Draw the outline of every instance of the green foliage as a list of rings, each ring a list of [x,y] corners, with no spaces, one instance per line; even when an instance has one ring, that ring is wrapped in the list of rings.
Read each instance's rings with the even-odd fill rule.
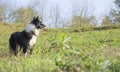
[[[110,28],[104,29],[104,27],[95,27],[91,29],[93,30],[83,31],[80,28],[76,29],[72,28],[68,29],[43,29],[37,39],[37,42],[35,47],[34,48],[33,53],[33,57],[31,58],[30,59],[29,52],[27,57],[26,60],[20,52],[18,58],[14,57],[15,56],[9,57],[9,51],[8,40],[10,36],[11,33],[15,31],[22,31],[20,30],[24,29],[25,25],[21,24],[12,24],[0,23],[0,68],[0,72],[119,72],[120,70],[120,45],[120,29],[118,28]],[[5,29],[7,28],[8,30]]]
[[[75,17],[74,17],[72,26],[70,27],[86,27],[84,28],[91,27],[92,26],[90,22],[91,22],[92,18],[85,17],[81,16],[77,16]]]
[[[60,50],[60,51],[66,48],[70,48],[68,47],[70,46],[65,43],[71,38],[69,37],[68,37],[66,33],[55,33],[55,34],[51,36],[48,40],[48,41],[50,45],[49,52],[52,48],[56,49],[55,48]]]

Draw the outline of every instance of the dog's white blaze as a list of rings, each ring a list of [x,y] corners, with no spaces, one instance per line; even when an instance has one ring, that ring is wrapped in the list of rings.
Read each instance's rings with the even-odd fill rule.
[[[37,36],[33,35],[29,43],[30,47],[32,47],[36,42],[36,37]]]
[[[40,29],[37,29],[34,24],[30,24],[26,27],[25,31],[26,29],[26,32],[34,32],[35,35],[32,35],[32,37],[29,42],[30,47],[31,47],[36,43],[36,39],[39,34]]]
[[[35,28],[33,31],[37,37],[39,34],[40,29]]]
[[[32,46],[36,43],[36,39],[39,34],[39,31],[41,31],[35,28],[33,31],[34,31],[35,35],[33,35],[29,43],[30,46]]]

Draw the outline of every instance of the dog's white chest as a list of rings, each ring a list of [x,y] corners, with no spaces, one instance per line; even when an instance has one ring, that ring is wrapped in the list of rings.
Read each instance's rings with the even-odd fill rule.
[[[30,47],[31,46],[35,45],[36,41],[36,37],[37,36],[33,35],[29,42]]]

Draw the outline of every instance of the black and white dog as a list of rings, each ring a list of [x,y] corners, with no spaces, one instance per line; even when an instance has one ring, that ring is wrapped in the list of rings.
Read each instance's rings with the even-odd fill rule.
[[[12,33],[9,40],[10,52],[10,53],[14,53],[16,57],[18,54],[19,46],[21,51],[21,49],[22,49],[25,56],[26,58],[28,48],[30,51],[31,57],[32,55],[33,48],[36,42],[36,38],[39,34],[40,29],[44,28],[46,26],[43,24],[42,23],[39,19],[38,16],[36,18],[34,17],[30,24],[21,32],[16,32]]]

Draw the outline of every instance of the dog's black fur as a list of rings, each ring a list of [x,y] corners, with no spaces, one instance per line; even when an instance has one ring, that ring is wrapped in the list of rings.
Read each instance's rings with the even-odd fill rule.
[[[29,43],[33,36],[33,35],[36,36],[35,32],[31,30],[32,31],[27,32],[29,31],[24,30],[21,32],[16,32],[12,33],[9,40],[10,52],[11,54],[11,52],[15,54],[16,57],[18,53],[18,49],[20,46],[20,50],[23,49],[23,53],[26,54],[28,49],[31,45]],[[44,23],[43,25],[42,23],[38,18],[37,16],[35,19],[35,16],[33,20],[32,20],[30,24],[33,24],[33,27],[34,25],[37,30],[41,29],[45,27]],[[32,48],[34,45],[30,48],[30,54],[32,55],[33,48]]]

